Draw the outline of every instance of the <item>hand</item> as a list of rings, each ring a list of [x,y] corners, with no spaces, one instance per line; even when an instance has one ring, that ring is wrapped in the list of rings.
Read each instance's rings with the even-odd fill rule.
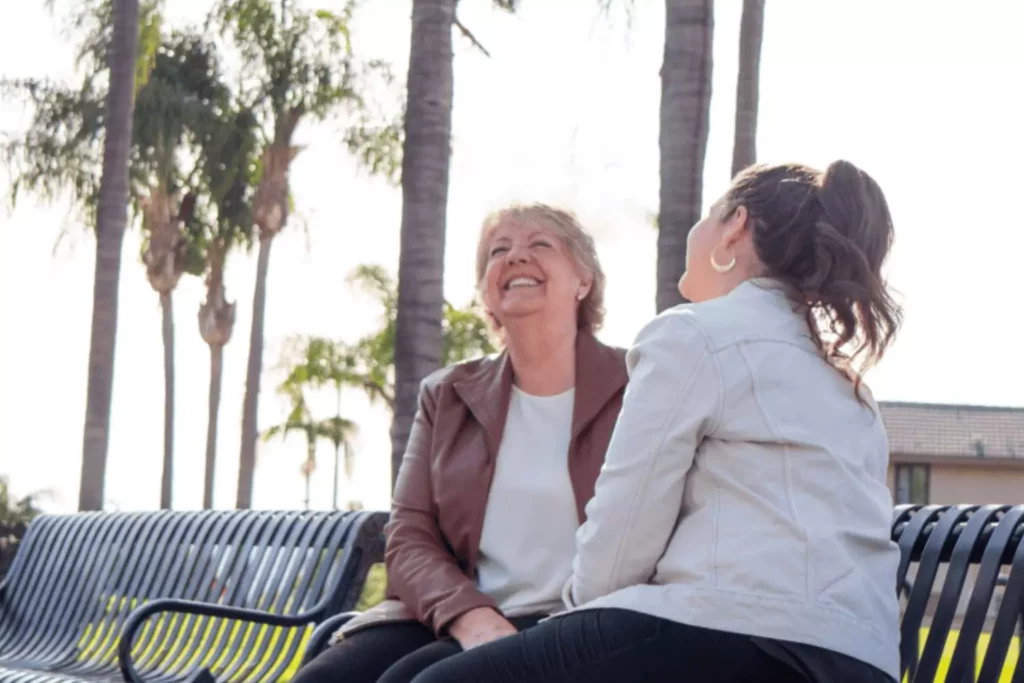
[[[490,607],[478,607],[463,614],[454,620],[449,628],[449,632],[465,651],[473,648],[510,635],[514,635],[518,633],[517,629],[502,615]]]

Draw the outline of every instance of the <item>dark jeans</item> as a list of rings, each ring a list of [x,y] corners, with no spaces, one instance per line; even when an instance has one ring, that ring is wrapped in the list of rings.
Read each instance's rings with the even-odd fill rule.
[[[802,683],[824,681],[831,683],[879,683],[892,681],[882,672],[862,662],[818,648],[800,646],[800,651],[811,655],[809,668],[804,661],[773,653],[748,636],[688,626],[629,611],[602,609],[576,612],[540,624],[518,635],[483,645],[434,664],[414,678],[412,683],[625,683],[632,680],[647,683],[722,683],[741,682]]]
[[[408,683],[418,674],[433,664],[462,652],[460,645],[452,638],[437,639],[431,629],[415,622],[401,622],[371,627],[348,636],[341,642],[327,649],[299,671],[293,679],[292,683]],[[509,619],[521,631],[535,625],[542,616]]]

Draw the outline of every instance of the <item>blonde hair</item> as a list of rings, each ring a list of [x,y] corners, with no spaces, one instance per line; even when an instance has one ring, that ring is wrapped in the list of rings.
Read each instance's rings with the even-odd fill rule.
[[[515,204],[504,208],[490,215],[484,220],[479,237],[476,268],[478,285],[483,280],[489,256],[488,242],[494,229],[503,222],[509,220],[519,223],[533,223],[548,228],[558,235],[578,268],[593,277],[590,289],[577,308],[577,327],[596,334],[604,320],[605,275],[599,261],[594,240],[573,213],[541,203],[526,204]]]

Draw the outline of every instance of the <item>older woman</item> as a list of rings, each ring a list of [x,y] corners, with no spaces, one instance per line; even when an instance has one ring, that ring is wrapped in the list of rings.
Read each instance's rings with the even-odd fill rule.
[[[414,683],[578,683],[647,682],[893,683],[900,678],[896,570],[900,553],[890,539],[891,499],[886,483],[888,444],[879,411],[859,373],[882,355],[896,333],[901,316],[880,270],[892,244],[893,228],[887,203],[876,181],[853,165],[839,160],[823,171],[797,164],[751,167],[738,176],[727,193],[690,232],[681,293],[695,303],[667,310],[642,330],[628,356],[629,388],[586,521],[577,535],[577,554],[565,599],[576,609],[525,632],[443,661],[422,673]]]
[[[508,207],[485,222],[480,236],[476,269],[481,299],[506,346],[499,356],[466,362],[433,374],[423,382],[419,409],[397,480],[386,548],[389,600],[348,624],[340,641],[298,673],[294,682],[405,683],[430,665],[452,655],[517,632],[562,609],[561,589],[571,575],[575,533],[585,514],[621,404],[626,375],[623,352],[601,344],[593,337],[603,318],[604,278],[592,239],[571,214],[543,205]]]

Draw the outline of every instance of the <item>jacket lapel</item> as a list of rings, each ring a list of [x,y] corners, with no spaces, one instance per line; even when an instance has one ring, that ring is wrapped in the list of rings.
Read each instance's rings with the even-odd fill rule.
[[[593,421],[604,407],[627,383],[628,375],[621,353],[600,343],[592,335],[580,332],[577,342],[576,371],[576,386],[572,433],[573,441]]]
[[[493,461],[497,456],[503,435],[510,400],[513,377],[512,367],[507,351],[503,351],[493,362],[483,365],[478,372],[454,384],[455,392],[463,402],[483,429],[488,449],[488,460]]]

